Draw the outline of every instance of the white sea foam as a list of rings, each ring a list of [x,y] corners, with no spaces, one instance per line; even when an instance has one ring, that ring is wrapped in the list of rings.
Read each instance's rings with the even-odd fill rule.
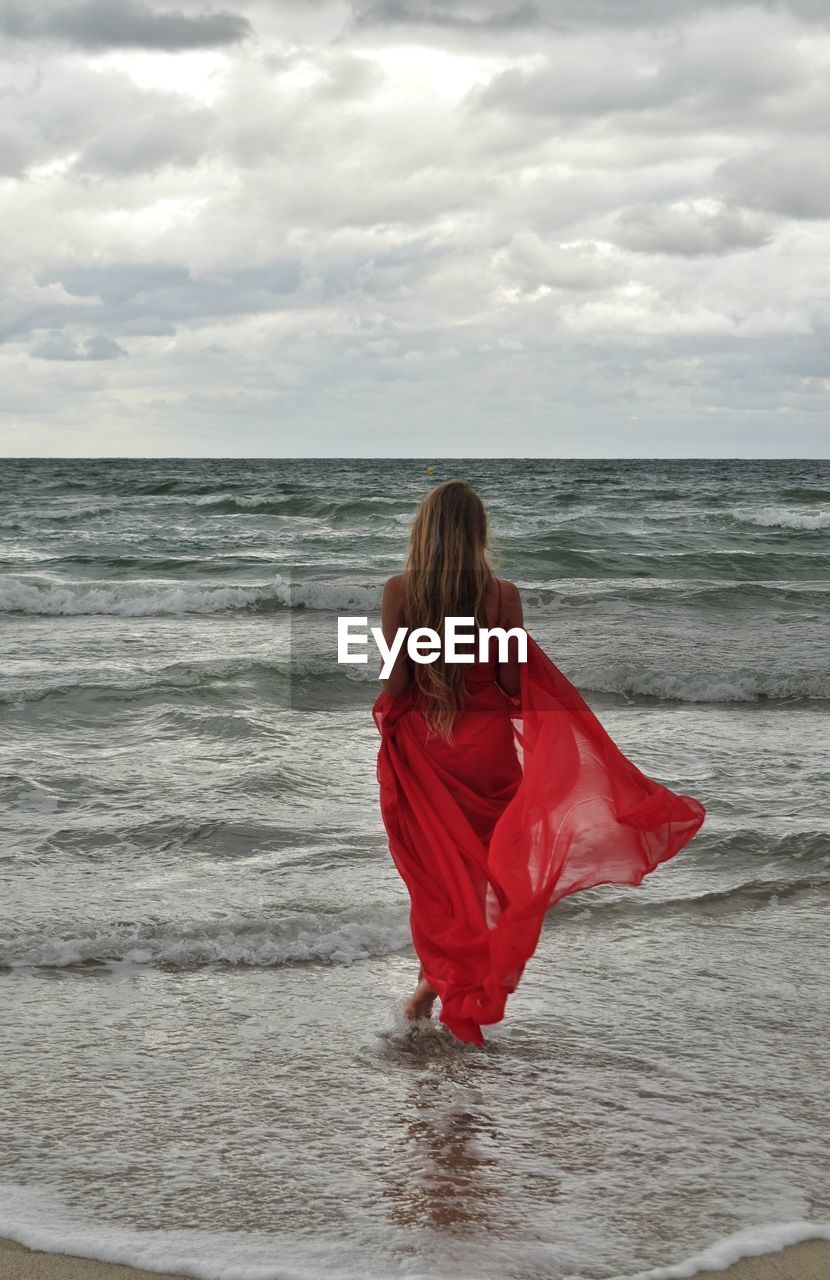
[[[128,582],[104,582],[94,585],[84,582],[70,583],[58,586],[46,581],[7,577],[0,585],[0,613],[13,612],[44,616],[111,615],[129,617],[192,614],[209,614],[252,606],[301,608],[332,611],[358,610],[363,613],[379,609],[380,586],[327,582],[292,582],[277,574],[271,582],[250,585],[175,583],[159,579],[132,580]]]
[[[141,1267],[149,1271],[184,1273],[206,1280],[328,1280],[386,1280],[391,1268],[366,1257],[356,1248],[344,1249],[342,1239],[283,1235],[278,1238],[261,1233],[191,1230],[141,1230],[125,1225],[112,1226],[87,1220],[69,1210],[54,1188],[43,1189],[7,1184],[0,1186],[0,1234],[30,1248]],[[830,1240],[830,1224],[804,1221],[754,1225],[720,1240],[680,1263],[617,1276],[614,1280],[689,1280],[703,1270],[722,1270],[741,1259],[773,1253],[786,1247],[812,1240]],[[404,1280],[444,1280],[447,1274],[421,1258],[407,1265],[405,1258],[395,1257],[394,1272]],[[468,1268],[460,1272],[452,1265],[452,1273],[459,1280],[494,1273],[474,1246],[470,1246]],[[539,1251],[529,1242],[527,1248],[529,1266],[539,1262]],[[511,1247],[512,1269],[521,1261],[521,1245]],[[585,1280],[582,1269],[568,1272],[567,1280]]]
[[[347,610],[358,610],[362,615],[379,610],[382,588],[381,583],[367,585],[344,582],[306,581],[291,581],[278,574],[275,579],[273,589],[275,596],[282,603],[292,608],[303,608],[321,611],[343,612]]]
[[[37,583],[9,577],[0,586],[0,612],[18,612],[36,615],[56,616],[67,615],[113,615],[131,617],[191,613],[205,614],[250,605],[273,593],[273,588],[267,585],[246,587],[240,586],[181,584],[158,581],[132,581],[128,583],[103,583],[94,587],[84,582],[57,586],[47,583]]]
[[[30,1248],[140,1267],[149,1271],[183,1273],[205,1280],[326,1280],[368,1280],[364,1265],[345,1265],[341,1241],[315,1241],[220,1231],[142,1231],[125,1225],[113,1226],[91,1222],[71,1213],[55,1191],[0,1184],[0,1234]]]
[[[830,528],[830,510],[822,511],[801,511],[786,507],[768,506],[760,509],[741,509],[736,512],[736,516],[741,522],[765,527],[801,530],[812,530]]]
[[[193,497],[186,495],[176,495],[176,500],[186,502],[190,505],[212,508],[226,504],[252,510],[264,508],[278,499],[270,499],[266,497],[248,497],[242,494],[226,492],[221,493],[211,492],[207,494]]]
[[[272,966],[319,961],[345,963],[406,949],[411,940],[405,917],[397,909],[369,916],[303,913],[286,920],[263,926],[262,920],[239,919],[155,929],[143,924],[130,928],[109,928],[99,932],[49,936],[40,931],[0,937],[0,965],[10,967],[64,967],[94,962],[113,964],[154,965],[188,968],[211,964],[228,964],[238,966]]]
[[[47,509],[38,512],[38,518],[57,522],[72,521],[94,517],[100,517],[111,515],[115,509],[112,505],[90,504],[78,504],[67,508]]]

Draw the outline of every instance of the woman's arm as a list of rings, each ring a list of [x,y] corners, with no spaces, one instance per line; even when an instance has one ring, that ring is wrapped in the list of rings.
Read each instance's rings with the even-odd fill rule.
[[[402,574],[391,577],[384,586],[381,605],[381,627],[387,646],[391,647],[399,628],[404,625],[403,618],[403,594],[404,578]],[[393,697],[397,697],[407,689],[411,681],[411,663],[404,643],[395,660],[390,676],[382,682],[384,690]]]
[[[514,583],[503,580],[502,603],[502,613],[499,625],[506,629],[514,627],[524,628],[523,609],[520,593]],[[508,644],[508,662],[499,664],[497,672],[498,683],[509,696],[514,697],[520,692],[520,665],[518,661],[518,644],[513,638]]]

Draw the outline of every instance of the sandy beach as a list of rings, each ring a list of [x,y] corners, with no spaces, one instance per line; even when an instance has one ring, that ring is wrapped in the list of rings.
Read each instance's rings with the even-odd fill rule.
[[[152,1272],[119,1264],[107,1263],[61,1254],[35,1251],[9,1240],[0,1240],[0,1266],[3,1280],[183,1280],[182,1274]],[[774,1253],[741,1260],[724,1270],[697,1272],[694,1280],[823,1280],[830,1272],[830,1241],[818,1240],[798,1244]]]
[[[153,1280],[181,1280],[181,1276],[177,1277],[170,1273],[150,1272],[124,1265],[96,1261],[62,1254],[32,1250],[13,1241],[2,1239],[0,1243],[0,1274],[3,1280],[137,1280],[141,1277],[153,1276]]]

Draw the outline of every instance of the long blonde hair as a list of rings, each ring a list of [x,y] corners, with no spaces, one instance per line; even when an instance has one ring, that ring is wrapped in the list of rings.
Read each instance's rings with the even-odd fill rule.
[[[424,499],[413,521],[404,579],[403,607],[404,621],[408,628],[429,626],[443,637],[445,617],[472,616],[481,627],[487,624],[485,599],[494,575],[487,555],[488,523],[481,498],[465,480],[449,480],[437,486]],[[465,703],[464,665],[456,662],[445,663],[442,652],[432,664],[415,666],[415,680],[424,698],[423,713],[429,727],[443,739],[451,742],[453,722]]]

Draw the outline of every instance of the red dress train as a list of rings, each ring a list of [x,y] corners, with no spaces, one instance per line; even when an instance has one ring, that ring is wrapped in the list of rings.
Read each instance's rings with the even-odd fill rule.
[[[426,976],[441,1000],[441,1020],[460,1040],[482,1043],[481,1025],[498,1022],[538,941],[545,912],[566,895],[605,883],[636,885],[656,866],[677,854],[701,828],[707,811],[699,800],[674,792],[642,773],[620,750],[574,686],[528,634],[527,663],[520,666],[520,694],[513,700],[497,685],[495,661],[467,666],[467,703],[455,723],[451,744],[428,732],[415,686],[396,698],[382,691],[372,712],[381,737],[377,769],[381,810],[393,859],[410,893],[412,941]]]

